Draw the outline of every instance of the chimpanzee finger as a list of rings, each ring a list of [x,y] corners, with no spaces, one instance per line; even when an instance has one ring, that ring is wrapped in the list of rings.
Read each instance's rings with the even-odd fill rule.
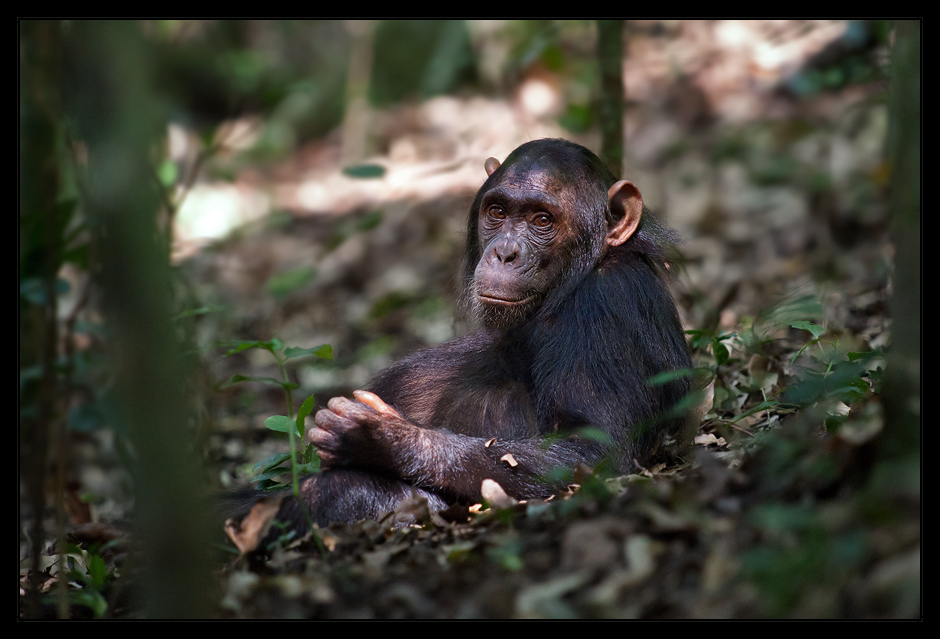
[[[343,415],[331,409],[321,409],[314,415],[314,421],[319,429],[332,430],[338,430],[347,429],[355,425],[354,422]],[[317,429],[310,429],[312,431]]]
[[[377,426],[381,424],[381,414],[369,405],[357,401],[342,397],[334,397],[328,403],[328,409],[339,416],[365,426]]]
[[[308,440],[317,447],[318,451],[331,451],[335,453],[339,452],[348,433],[358,426],[355,422],[338,415],[327,409],[321,409],[315,416],[316,428],[309,429],[307,433]]]
[[[307,434],[308,441],[313,444],[319,449],[326,448],[334,437],[328,430],[321,428],[318,424],[318,427],[310,429]]]
[[[320,460],[321,468],[330,468],[338,465],[338,457],[326,450],[321,448],[317,448],[317,454]]]
[[[377,395],[369,391],[357,390],[352,393],[356,400],[371,407],[378,412],[384,415],[398,417],[402,417],[399,412],[387,404]]]

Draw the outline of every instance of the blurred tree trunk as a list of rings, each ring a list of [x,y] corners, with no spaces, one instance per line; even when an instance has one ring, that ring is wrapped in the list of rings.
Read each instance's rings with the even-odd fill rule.
[[[896,39],[892,55],[890,104],[891,114],[891,127],[888,152],[892,167],[890,203],[895,270],[891,303],[892,335],[885,380],[886,429],[879,445],[882,459],[900,461],[917,461],[920,453],[921,360],[921,285],[920,281],[921,167],[921,114],[920,21],[900,21],[896,27]]]
[[[617,178],[622,177],[624,88],[622,73],[624,20],[599,20],[597,24],[598,28],[598,52],[601,94],[599,101],[599,121],[601,133],[601,148],[599,157]]]
[[[60,44],[56,22],[30,21],[23,23],[20,52],[20,221],[20,283],[38,279],[42,284],[42,305],[20,302],[19,309],[20,333],[19,368],[21,372],[36,367],[41,370],[37,386],[20,379],[20,455],[21,471],[32,521],[30,531],[31,587],[27,595],[26,616],[34,618],[41,616],[38,588],[41,571],[40,562],[48,535],[44,525],[46,510],[45,496],[49,467],[50,431],[58,421],[56,360],[58,347],[56,282],[62,253],[58,204],[60,181],[57,144],[60,108],[54,88],[58,85]]]
[[[66,24],[70,112],[77,139],[87,144],[89,158],[85,183],[86,205],[100,258],[96,274],[110,331],[118,403],[116,428],[128,436],[134,451],[135,504],[133,542],[134,593],[141,595],[142,616],[180,618],[206,616],[209,586],[207,523],[199,488],[202,484],[186,426],[191,413],[186,404],[186,373],[171,319],[173,294],[168,252],[169,233],[158,224],[160,195],[153,168],[161,156],[165,124],[151,85],[151,57],[136,21],[76,21]]]
[[[347,165],[362,161],[370,151],[369,107],[368,94],[373,64],[375,24],[370,20],[346,20],[344,25],[352,40],[347,73],[345,101],[345,111],[342,128],[343,133],[342,162]]]

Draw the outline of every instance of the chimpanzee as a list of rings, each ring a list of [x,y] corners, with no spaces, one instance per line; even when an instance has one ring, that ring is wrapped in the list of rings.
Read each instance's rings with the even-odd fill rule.
[[[492,157],[484,163],[488,176],[469,210],[462,303],[481,323],[479,332],[414,354],[378,374],[365,392],[355,392],[355,399],[334,398],[315,415],[316,426],[307,435],[317,447],[323,470],[303,481],[300,494],[318,525],[373,518],[416,493],[426,497],[432,511],[453,503],[480,501],[482,480],[493,479],[514,499],[547,497],[560,487],[557,469],[609,460],[611,469],[625,474],[644,461],[661,433],[677,428],[679,418],[671,411],[690,389],[689,379],[681,376],[665,384],[646,383],[659,373],[692,367],[675,305],[663,281],[671,238],[644,207],[639,190],[629,181],[617,180],[592,151],[562,139],[542,139],[521,145],[501,164]]]

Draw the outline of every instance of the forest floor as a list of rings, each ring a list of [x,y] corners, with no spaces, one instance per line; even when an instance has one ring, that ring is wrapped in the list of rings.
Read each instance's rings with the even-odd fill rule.
[[[884,349],[889,337],[890,258],[883,174],[887,115],[881,83],[855,84],[798,95],[792,88],[815,54],[839,36],[822,24],[791,38],[778,23],[722,35],[707,23],[684,25],[683,51],[670,50],[669,38],[637,35],[627,59],[626,176],[638,185],[647,204],[683,236],[686,261],[674,287],[684,326],[702,337],[695,354],[714,379],[704,417],[675,463],[616,478],[579,477],[579,484],[549,501],[476,509],[443,519],[412,503],[404,505],[423,525],[395,529],[389,520],[326,528],[276,545],[267,557],[232,552],[218,570],[218,615],[224,618],[466,619],[628,618],[658,619],[799,618],[920,618],[920,472],[872,480],[870,452],[884,422],[877,381],[883,361],[868,361],[847,384],[864,384],[854,401],[782,402],[780,392],[800,386],[817,366]],[[467,209],[484,176],[483,161],[536,137],[567,137],[597,149],[597,138],[567,134],[548,117],[527,110],[522,88],[514,100],[445,96],[375,114],[372,164],[383,166],[383,175],[366,179],[344,173],[339,136],[311,143],[284,163],[242,170],[233,181],[197,184],[190,204],[230,202],[235,215],[255,219],[230,236],[209,242],[199,236],[198,217],[181,210],[177,252],[193,301],[218,311],[199,321],[199,343],[277,337],[289,346],[332,345],[334,360],[303,361],[291,370],[300,399],[348,394],[401,355],[468,330],[455,313],[456,280]],[[268,436],[262,420],[285,411],[280,389],[244,383],[206,393],[203,407],[213,426],[206,445],[221,489],[242,486],[256,462],[286,448],[285,440]],[[270,376],[275,362],[257,349],[230,358],[211,346],[205,350],[205,387],[214,389],[234,375]],[[742,52],[761,43],[787,42],[785,62],[757,69]],[[117,494],[99,516],[122,513]],[[534,91],[545,74],[530,79]]]

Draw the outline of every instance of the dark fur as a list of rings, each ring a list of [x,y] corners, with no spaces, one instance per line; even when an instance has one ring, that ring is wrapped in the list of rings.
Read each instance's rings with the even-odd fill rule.
[[[509,495],[519,499],[545,497],[560,486],[544,480],[556,467],[571,468],[580,462],[593,466],[608,457],[615,472],[630,472],[647,457],[659,433],[676,428],[679,417],[663,418],[689,392],[689,378],[651,387],[645,381],[658,373],[692,366],[675,306],[663,280],[663,265],[672,246],[667,234],[645,210],[640,229],[623,244],[607,249],[603,238],[611,218],[606,190],[617,180],[592,153],[577,145],[559,140],[541,140],[521,146],[487,179],[469,212],[463,304],[473,312],[473,274],[482,252],[477,233],[478,210],[484,193],[503,179],[522,179],[534,167],[547,167],[558,181],[579,236],[563,274],[531,315],[498,322],[466,337],[414,354],[378,374],[368,388],[401,413],[402,419],[369,416],[352,418],[382,431],[369,455],[359,457],[352,453],[324,472],[305,479],[302,496],[317,524],[375,518],[418,490],[435,510],[455,501],[479,501],[482,479],[495,479]],[[608,434],[610,443],[578,436],[578,430],[589,425]],[[283,514],[297,520],[296,504],[288,504]],[[508,452],[519,462],[514,468],[500,459]]]

